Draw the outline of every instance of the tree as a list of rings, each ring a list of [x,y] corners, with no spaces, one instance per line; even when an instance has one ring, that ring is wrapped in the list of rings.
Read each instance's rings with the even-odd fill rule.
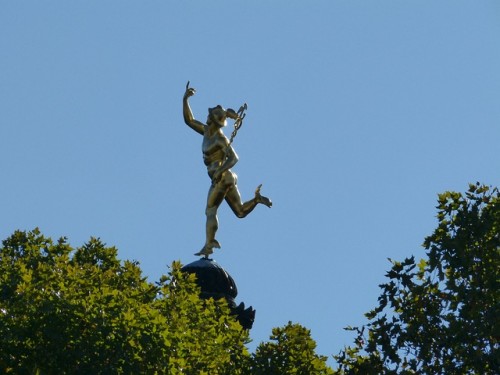
[[[416,262],[413,256],[401,262],[392,261],[392,268],[386,275],[389,281],[381,285],[382,293],[378,299],[379,305],[367,314],[368,323],[361,327],[347,327],[357,333],[354,346],[346,348],[335,357],[339,364],[339,374],[497,374],[500,367],[500,199],[498,189],[476,184],[470,184],[467,193],[448,192],[438,195],[438,227],[424,242],[427,258]]]
[[[180,262],[173,262],[170,271],[155,283],[147,282],[137,262],[118,260],[116,247],[107,247],[98,239],[92,238],[82,247],[73,250],[64,237],[55,242],[35,230],[29,232],[17,231],[3,242],[0,252],[0,373],[25,374],[117,374],[250,375],[266,361],[272,364],[282,363],[275,374],[327,374],[325,360],[314,353],[315,344],[307,330],[297,325],[274,329],[272,340],[278,340],[278,344],[262,342],[256,355],[251,356],[245,345],[249,340],[249,333],[235,320],[225,300],[199,299],[200,291],[195,282],[195,275],[182,272]]]
[[[98,239],[92,238],[88,243],[74,251],[63,237],[56,243],[40,234],[39,229],[31,232],[16,232],[4,242],[0,252],[0,372],[20,374],[120,374],[154,373],[183,374],[240,374],[243,370],[235,365],[246,361],[249,357],[245,344],[249,336],[229,313],[229,309],[223,301],[200,300],[194,278],[181,272],[179,262],[173,263],[171,271],[156,284],[147,282],[136,262],[117,260],[117,249],[107,247]]]
[[[274,328],[270,337],[272,341],[262,343],[257,347],[256,352],[252,357],[252,369],[251,373],[255,375],[281,375],[285,374],[304,375],[324,375],[333,374],[333,372],[326,364],[326,357],[315,354],[316,343],[311,337],[309,330],[298,324],[293,324],[290,322],[284,327],[278,328]]]
[[[160,373],[203,375],[219,374],[230,375],[246,374],[246,368],[250,356],[244,344],[249,343],[248,331],[244,330],[231,313],[225,300],[199,299],[200,291],[195,282],[195,275],[181,272],[181,266],[180,262],[175,262],[170,277],[163,277],[160,281],[161,290],[160,295],[155,304],[164,319],[170,333],[167,339],[168,352],[160,354],[159,360],[168,361],[168,367]]]

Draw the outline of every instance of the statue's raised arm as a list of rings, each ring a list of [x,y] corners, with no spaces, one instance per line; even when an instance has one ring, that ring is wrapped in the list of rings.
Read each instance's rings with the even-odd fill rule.
[[[183,99],[183,113],[185,123],[194,130],[203,136],[202,150],[204,162],[212,184],[209,189],[205,213],[207,218],[206,225],[206,238],[205,245],[196,255],[208,257],[212,253],[214,248],[220,248],[220,244],[215,238],[218,227],[217,210],[221,203],[225,200],[238,218],[245,218],[259,203],[271,208],[272,204],[270,199],[260,194],[261,184],[257,187],[254,198],[243,203],[237,185],[237,175],[230,169],[238,162],[238,157],[231,144],[242,122],[246,108],[246,104],[237,112],[231,109],[226,110],[220,105],[208,109],[207,123],[204,124],[194,119],[188,100],[196,92],[194,88],[190,88],[188,82]],[[224,135],[222,129],[227,125],[227,118],[235,120],[235,129],[230,140]]]
[[[192,111],[190,107],[188,99],[196,93],[196,89],[189,87],[189,80],[186,85],[186,90],[183,97],[183,115],[185,123],[194,130],[203,136],[205,129],[206,125],[199,121],[194,118]]]

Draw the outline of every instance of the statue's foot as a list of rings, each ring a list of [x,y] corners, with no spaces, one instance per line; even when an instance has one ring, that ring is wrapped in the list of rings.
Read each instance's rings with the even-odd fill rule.
[[[262,186],[262,184],[260,184],[257,188],[255,192],[255,198],[257,202],[258,203],[266,205],[267,207],[271,207],[272,205],[272,201],[268,198],[260,194],[260,190]]]
[[[200,251],[194,254],[194,255],[199,256],[203,256],[207,258],[208,258],[209,255],[213,253],[213,249],[206,246],[204,246]]]
[[[213,248],[219,248],[221,247],[218,241],[214,239],[209,243],[204,246],[200,251],[194,254],[194,255],[199,256],[203,256],[206,258],[208,258],[210,254],[214,253],[213,252]]]

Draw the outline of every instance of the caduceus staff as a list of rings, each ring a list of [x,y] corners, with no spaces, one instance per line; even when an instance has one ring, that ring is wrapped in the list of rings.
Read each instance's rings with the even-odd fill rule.
[[[238,157],[232,146],[233,141],[242,125],[247,107],[246,103],[236,112],[231,109],[225,109],[219,105],[208,109],[208,116],[205,124],[195,119],[189,104],[189,98],[195,94],[196,90],[190,86],[188,81],[183,99],[183,114],[185,123],[191,128],[203,136],[202,149],[204,162],[212,182],[208,193],[206,209],[206,240],[203,247],[196,255],[208,257],[212,253],[214,248],[220,248],[220,244],[215,238],[218,226],[217,210],[224,199],[238,218],[245,218],[259,203],[271,208],[272,204],[270,199],[260,194],[261,184],[257,187],[254,198],[243,203],[237,184],[237,175],[230,170],[238,161]],[[228,140],[221,129],[227,125],[227,118],[235,119],[234,128],[231,136]]]

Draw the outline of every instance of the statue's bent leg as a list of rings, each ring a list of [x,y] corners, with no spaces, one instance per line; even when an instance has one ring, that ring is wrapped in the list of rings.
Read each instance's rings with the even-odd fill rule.
[[[263,204],[268,207],[272,207],[272,202],[267,197],[263,197],[260,193],[261,184],[256,190],[254,198],[242,204],[241,196],[236,183],[236,178],[233,185],[230,188],[225,197],[226,201],[232,210],[238,218],[242,218],[246,217],[249,213],[253,211],[257,204]]]
[[[234,213],[238,218],[242,218],[246,217],[249,213],[253,211],[257,204],[255,198],[248,201],[242,204],[240,192],[235,184],[229,191],[226,195],[225,199],[228,204]]]

